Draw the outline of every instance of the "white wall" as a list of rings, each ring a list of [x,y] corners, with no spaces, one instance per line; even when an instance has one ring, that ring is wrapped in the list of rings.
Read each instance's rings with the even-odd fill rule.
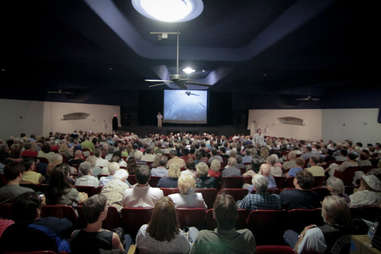
[[[26,133],[28,135],[33,134],[38,135],[42,135],[43,126],[43,106],[42,102],[36,101],[9,100],[4,99],[0,99],[0,138],[5,139],[9,138],[11,136],[18,136],[22,133]]]
[[[250,123],[255,123],[255,127],[256,129],[260,128],[266,131],[265,135],[273,136],[278,137],[283,137],[300,139],[313,140],[320,140],[322,137],[322,111],[317,109],[315,110],[249,110],[249,129],[250,127]],[[304,120],[304,125],[302,126],[283,124],[277,119],[280,117],[295,117],[300,118]],[[253,135],[253,130],[251,127],[251,135]]]
[[[355,142],[363,142],[364,144],[369,143],[381,142],[381,124],[377,122],[377,120],[379,109],[375,108],[373,109],[370,108],[366,109],[324,109],[323,112],[322,131],[324,139],[327,140],[342,141],[346,139],[349,139]]]
[[[377,121],[379,109],[375,108],[370,108],[366,109],[343,109],[289,110],[249,110],[249,127],[251,130],[251,136],[256,128],[267,129],[266,135],[281,137],[285,137],[312,140],[317,140],[322,139],[326,141],[331,140],[339,142],[349,139],[355,142],[370,143],[381,142],[381,125]],[[277,118],[286,116],[292,116],[304,119],[305,125],[303,126],[282,125]]]
[[[49,102],[35,101],[12,100],[0,99],[0,118],[2,122],[0,125],[0,138],[6,139],[11,136],[19,136],[20,132],[24,132],[28,135],[32,134],[39,135],[48,135],[49,131],[56,132],[62,132],[67,133],[76,130],[80,130],[98,132],[112,132],[112,118],[114,114],[118,114],[118,119],[120,119],[120,106],[89,104]],[[76,120],[62,120],[64,114],[74,113],[79,112],[88,113],[89,115],[86,119]]]

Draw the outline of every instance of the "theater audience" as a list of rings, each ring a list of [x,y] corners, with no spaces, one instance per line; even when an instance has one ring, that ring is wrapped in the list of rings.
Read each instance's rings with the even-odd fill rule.
[[[303,170],[305,163],[305,161],[301,158],[297,158],[295,161],[296,167],[291,168],[286,174],[287,179],[288,178],[295,177],[297,173]]]
[[[80,177],[76,179],[75,184],[77,186],[88,186],[97,187],[99,186],[99,182],[98,178],[93,176],[91,173],[91,165],[89,162],[85,161],[86,162],[82,162],[79,166],[79,169]]]
[[[318,194],[312,191],[311,189],[314,183],[314,178],[310,172],[304,170],[297,173],[295,178],[293,180],[293,184],[296,189],[288,189],[284,190],[280,193],[280,197],[282,206],[282,208],[287,209],[292,209],[303,208],[307,209],[320,207],[319,198]]]
[[[193,245],[190,253],[195,254],[212,253],[216,254],[225,253],[255,253],[256,247],[255,239],[251,231],[247,229],[236,230],[235,227],[238,214],[236,204],[232,196],[224,193],[217,195],[214,205],[213,216],[217,223],[217,227],[214,231],[210,230],[202,230],[200,231],[196,240]]]
[[[368,152],[364,152],[367,150],[364,151],[360,153],[360,157],[358,161],[358,165],[359,167],[368,166],[372,166],[372,164],[370,160],[369,159],[369,154]]]
[[[283,173],[282,170],[281,165],[280,167],[278,163],[278,159],[277,155],[273,154],[269,156],[268,156],[266,160],[266,163],[270,165],[271,175],[277,177],[281,177]]]
[[[295,231],[287,230],[284,235],[284,239],[290,246],[294,248],[295,252],[299,254],[304,253],[349,253],[351,240],[351,217],[348,205],[344,198],[337,196],[328,196],[323,200],[322,207],[322,217],[325,223],[323,226],[310,225],[304,228],[304,230],[298,235]]]
[[[158,200],[164,196],[163,191],[158,188],[154,188],[149,186],[148,182],[150,177],[150,171],[148,166],[143,165],[137,168],[136,174],[136,178],[137,182],[133,187],[126,190],[124,194],[123,207],[153,207]]]
[[[18,196],[12,206],[12,218],[15,222],[15,224],[9,226],[4,232],[0,240],[1,251],[17,252],[26,251],[49,250],[57,252],[61,251],[70,252],[69,243],[63,239],[72,228],[72,223],[66,218],[61,219],[53,217],[48,217],[40,218],[42,201],[35,192],[27,192]],[[57,235],[60,239],[56,239]]]
[[[220,178],[221,176],[221,171],[220,173],[221,166],[221,162],[217,159],[215,159],[211,161],[211,163],[210,168],[208,172],[208,176],[211,177]]]
[[[320,163],[320,158],[313,156],[309,158],[309,161],[310,167],[305,169],[312,174],[315,177],[325,176],[325,172],[323,168],[320,166],[318,166],[319,161]]]
[[[151,169],[151,176],[165,177],[168,176],[168,171],[166,167],[167,161],[167,157],[165,156],[161,156],[158,158],[160,158],[158,167],[154,168]]]
[[[208,173],[209,169],[208,165],[204,162],[199,162],[196,166],[197,175],[196,184],[197,188],[217,188],[218,186],[218,182],[216,178],[212,177],[208,177]]]
[[[98,170],[96,171],[100,171],[99,174],[104,175],[108,175],[109,173],[108,169],[109,161],[106,160],[101,157],[102,153],[101,150],[97,149],[96,149],[94,153],[94,154],[96,158],[95,167]]]
[[[29,192],[35,192],[32,189],[20,186],[20,185],[25,167],[23,163],[19,163],[13,162],[8,164],[7,164],[4,169],[4,176],[8,183],[4,186],[0,188],[0,204],[3,203],[8,203],[12,202],[15,198],[24,193]]]
[[[118,234],[102,228],[102,222],[107,218],[107,198],[101,194],[97,194],[87,199],[83,204],[81,211],[86,224],[85,228],[80,230],[76,230],[72,233],[71,248],[73,254],[92,253],[99,253],[100,250],[118,250],[123,251],[128,250],[132,240],[127,235],[125,238],[125,244],[124,246]]]
[[[361,179],[360,186],[356,192],[349,196],[351,202],[350,205],[352,207],[371,206],[370,205],[376,206],[381,204],[381,181],[374,175],[363,175]]]
[[[345,187],[343,181],[339,178],[332,176],[328,178],[326,182],[327,188],[330,192],[331,195],[335,195],[343,198],[348,202],[346,203],[350,203],[350,199],[349,199],[348,195],[345,194]]]
[[[177,188],[178,184],[178,178],[180,175],[180,169],[179,164],[173,163],[174,164],[170,164],[168,171],[168,176],[164,177],[161,178],[157,184],[157,187],[168,188]]]
[[[24,165],[26,170],[23,174],[21,182],[23,184],[36,184],[36,185],[41,183],[45,180],[44,176],[40,173],[36,172],[36,164],[34,159],[30,159],[30,158],[24,160]]]
[[[288,154],[288,161],[287,161],[283,163],[283,168],[285,172],[286,170],[286,172],[293,168],[297,168],[298,166],[296,162],[297,156],[296,152],[294,151],[290,151]]]
[[[69,166],[64,164],[56,167],[51,173],[49,177],[48,183],[47,196],[46,196],[48,204],[63,204],[72,206],[76,206],[81,203],[87,199],[87,194],[85,193],[79,192],[70,184],[68,180],[69,170]]]
[[[252,194],[250,189],[249,192],[242,200],[239,204],[240,208],[251,210],[256,209],[281,209],[280,197],[276,194],[271,194],[267,191],[268,189],[268,178],[265,177],[259,174],[257,174],[252,177],[253,188],[255,192]]]
[[[149,224],[142,225],[137,234],[136,239],[136,246],[140,253],[148,254],[165,253],[189,253],[190,248],[190,244],[185,233],[179,228],[177,221],[175,207],[173,201],[168,197],[163,197],[155,204]]]
[[[169,195],[169,196],[172,200],[174,203],[176,208],[207,208],[202,195],[201,193],[196,193],[195,191],[196,183],[195,179],[192,175],[188,174],[184,174],[186,175],[181,176],[178,181],[178,186],[180,193],[177,193]]]
[[[231,156],[228,160],[227,166],[222,171],[222,177],[228,177],[237,176],[241,176],[241,172],[237,167],[237,162],[236,158],[232,157]]]
[[[128,176],[128,175],[127,171],[123,169],[118,169],[112,176],[111,180],[108,181],[103,187],[101,193],[102,194],[107,198],[107,204],[108,206],[112,206],[114,207],[119,211],[123,208],[123,204],[124,194],[127,189],[130,188],[130,184],[126,180]],[[120,166],[115,162],[113,163],[115,163],[118,168]],[[113,169],[113,166],[109,167]]]
[[[170,150],[169,154],[170,158],[167,163],[167,169],[168,167],[169,169],[171,164],[175,164],[181,169],[186,167],[186,164],[184,160],[177,156],[177,154],[176,150]]]
[[[102,177],[101,176],[99,185],[102,186],[106,185],[107,183],[113,179],[114,179],[114,175],[116,171],[120,170],[119,164],[116,162],[111,162],[108,167],[109,175],[107,176]]]
[[[357,156],[358,155],[352,152],[348,154],[347,160],[346,160],[340,165],[339,166],[336,170],[337,171],[342,172],[346,170],[347,168],[352,167],[358,167],[358,164],[356,160]]]

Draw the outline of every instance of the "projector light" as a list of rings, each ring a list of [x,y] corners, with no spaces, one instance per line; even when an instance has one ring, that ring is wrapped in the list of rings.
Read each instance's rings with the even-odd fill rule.
[[[194,73],[196,71],[194,69],[190,67],[187,67],[183,69],[183,72],[189,75],[190,74]]]
[[[200,15],[203,9],[203,4],[202,0],[132,0],[133,7],[140,13],[145,16],[152,19],[161,21],[166,22],[182,22],[190,20],[195,18]]]

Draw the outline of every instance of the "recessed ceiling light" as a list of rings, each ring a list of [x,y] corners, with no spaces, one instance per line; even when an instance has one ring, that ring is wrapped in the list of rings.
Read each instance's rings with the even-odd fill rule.
[[[202,0],[132,0],[133,7],[140,13],[148,18],[160,21],[167,22],[183,22],[188,21],[195,18],[200,15],[203,10],[203,4]]]
[[[183,72],[187,74],[191,74],[195,72],[196,71],[192,68],[188,66],[189,67],[184,68],[183,71]]]

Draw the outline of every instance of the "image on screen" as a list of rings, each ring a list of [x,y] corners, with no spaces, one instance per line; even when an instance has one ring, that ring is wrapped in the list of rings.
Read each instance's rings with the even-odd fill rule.
[[[201,90],[164,90],[164,117],[163,121],[167,123],[177,123],[202,124],[207,123],[207,91]]]

